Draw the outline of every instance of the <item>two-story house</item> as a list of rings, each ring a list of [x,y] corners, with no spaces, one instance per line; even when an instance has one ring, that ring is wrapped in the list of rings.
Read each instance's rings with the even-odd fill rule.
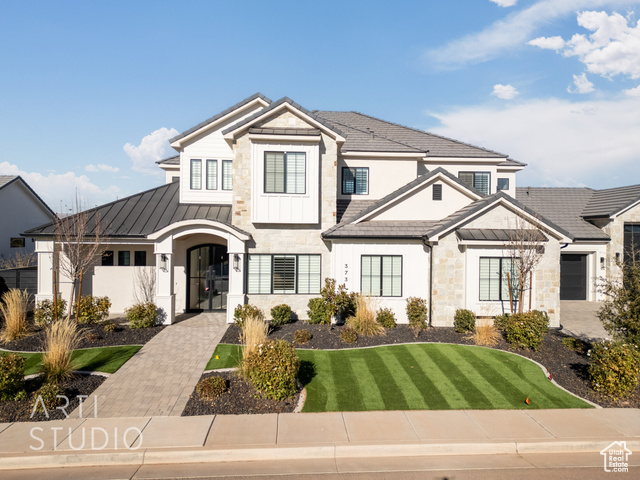
[[[274,102],[258,93],[178,135],[169,142],[178,154],[158,163],[167,175],[165,185],[90,210],[92,221],[98,221],[106,235],[105,253],[82,290],[111,297],[115,313],[133,304],[138,268],[154,269],[156,300],[168,324],[182,311],[226,310],[229,322],[237,305],[249,302],[267,311],[276,304],[288,303],[300,318],[307,318],[307,302],[318,295],[326,277],[332,277],[354,291],[377,298],[378,305],[391,308],[400,322],[406,322],[405,305],[408,297],[421,297],[428,300],[432,325],[451,325],[456,308],[468,308],[485,317],[510,310],[509,278],[513,278],[513,266],[505,246],[517,230],[530,229],[543,257],[529,280],[531,308],[548,310],[553,326],[559,326],[562,251],[585,256],[585,301],[596,297],[593,276],[600,273],[603,255],[606,269],[611,269],[610,238],[606,231],[582,218],[578,206],[563,214],[563,198],[551,209],[542,190],[516,188],[516,174],[526,166],[503,154],[354,112],[309,111],[286,97]],[[35,238],[41,267],[38,299],[51,298],[56,261],[53,238],[55,226],[51,223],[26,233]],[[582,237],[580,227],[593,233]],[[63,282],[60,291],[70,287]]]

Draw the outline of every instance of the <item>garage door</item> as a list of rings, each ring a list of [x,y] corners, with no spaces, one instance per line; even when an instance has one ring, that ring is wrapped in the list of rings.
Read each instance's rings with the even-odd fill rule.
[[[560,300],[586,300],[587,288],[587,255],[577,254],[561,254],[561,267]]]

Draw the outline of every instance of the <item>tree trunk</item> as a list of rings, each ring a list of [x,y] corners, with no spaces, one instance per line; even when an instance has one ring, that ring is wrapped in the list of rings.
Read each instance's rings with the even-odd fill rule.
[[[83,271],[80,272],[79,280],[79,284],[78,297],[76,311],[76,324],[78,323],[78,319],[80,311],[80,303],[82,292]]]
[[[57,308],[58,304],[57,293],[57,273],[54,269],[53,272],[53,285],[54,307],[54,318],[56,323],[58,320],[58,313]]]

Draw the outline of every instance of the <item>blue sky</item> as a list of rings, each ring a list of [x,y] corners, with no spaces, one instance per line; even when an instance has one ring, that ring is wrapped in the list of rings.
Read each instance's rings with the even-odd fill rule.
[[[77,190],[89,207],[162,184],[164,178],[154,162],[173,153],[166,140],[259,90],[273,100],[287,95],[308,109],[354,110],[499,151],[530,165],[517,177],[519,186],[589,186],[597,189],[640,183],[640,28],[637,24],[640,2],[619,0],[510,0],[261,2],[197,1],[150,1],[64,2],[0,1],[0,174],[21,174],[55,211],[64,211]]]

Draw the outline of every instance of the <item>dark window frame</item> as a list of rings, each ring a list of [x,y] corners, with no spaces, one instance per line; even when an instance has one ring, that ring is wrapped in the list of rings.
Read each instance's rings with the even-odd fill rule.
[[[626,264],[633,262],[632,253],[627,247],[627,244],[630,243],[633,249],[633,254],[634,252],[636,262],[640,261],[640,224],[632,222],[625,222],[623,226],[623,263]],[[628,240],[630,235],[630,242]]]
[[[510,187],[510,179],[507,177],[498,177],[497,180],[497,191],[501,191],[508,190]],[[506,182],[506,187],[501,187],[501,181]]]
[[[512,262],[512,271],[515,264],[513,257],[484,256],[479,258],[478,267],[478,301],[483,302],[506,302],[510,301],[507,291],[507,298],[503,298],[503,282],[509,282],[503,269],[503,263],[506,259]],[[499,286],[498,291],[498,299],[482,299],[480,286],[482,281],[481,274],[480,264],[483,259],[496,259],[500,260]],[[516,283],[514,286],[513,279],[510,286],[512,292],[518,292],[519,288]],[[513,301],[514,305],[517,304],[517,296],[513,294]]]
[[[245,273],[245,283],[246,287],[245,290],[248,295],[319,295],[322,287],[322,254],[298,254],[280,253],[270,254],[256,253],[256,254],[247,254]],[[269,293],[255,293],[249,291],[249,260],[251,256],[265,256],[270,257],[270,286]],[[274,283],[275,257],[295,257],[295,293],[274,293]],[[299,293],[300,287],[299,283],[300,269],[300,257],[319,257],[319,274],[318,291],[312,291],[303,293]]]
[[[364,258],[368,258],[379,257],[380,259],[380,295],[369,294],[374,297],[391,298],[398,298],[403,296],[403,292],[404,284],[403,286],[404,268],[403,255],[372,255],[368,254],[366,255],[361,255],[360,268],[360,291],[362,294],[363,288],[363,269],[362,267]],[[384,264],[383,259],[384,257],[396,258],[400,258],[400,295],[383,295],[383,284],[384,272],[383,268]]]
[[[469,185],[467,183],[461,180],[460,176],[463,174],[469,174],[473,175],[473,181],[471,187],[481,192],[486,195],[491,195],[491,172],[485,171],[461,171],[458,173],[458,177],[465,185]],[[487,186],[487,192],[484,192],[476,187],[476,180],[475,178],[477,174],[484,174],[488,175]]]
[[[370,182],[369,167],[342,167],[341,188],[341,193],[344,195],[369,195],[369,184]],[[358,188],[357,187],[358,184],[357,179],[357,170],[366,170],[366,191],[362,193],[357,193]],[[353,178],[353,191],[351,192],[345,191],[345,171],[351,171]]]
[[[276,151],[270,150],[264,152],[263,169],[264,167],[263,192],[266,194],[295,195],[306,195],[307,171],[307,153],[304,151]],[[303,192],[287,193],[287,178],[288,154],[300,154],[304,155],[304,177]],[[282,154],[284,157],[283,183],[283,191],[267,191],[267,154]]]

